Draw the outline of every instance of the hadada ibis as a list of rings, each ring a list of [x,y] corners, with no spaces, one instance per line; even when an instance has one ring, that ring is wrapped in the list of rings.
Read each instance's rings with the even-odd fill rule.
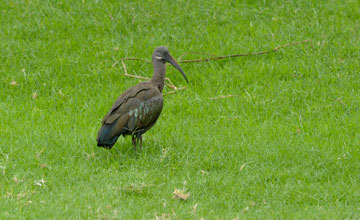
[[[162,111],[163,105],[163,98],[162,91],[163,91],[166,68],[165,63],[168,62],[171,64],[181,72],[187,82],[188,82],[186,75],[175,60],[171,56],[167,48],[163,46],[156,48],[152,56],[152,60],[154,71],[152,79],[146,82],[142,82],[131,88],[130,88],[120,95],[102,121],[102,125],[97,136],[97,146],[111,149],[121,134],[122,136],[131,135],[132,137],[132,143],[136,151],[137,142],[142,148],[142,135],[152,127],[153,127]]]

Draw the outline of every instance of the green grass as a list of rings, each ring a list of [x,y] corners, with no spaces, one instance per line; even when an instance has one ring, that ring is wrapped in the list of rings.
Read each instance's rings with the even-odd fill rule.
[[[0,5],[0,219],[7,219],[209,219],[360,219],[360,77],[360,7],[357,1],[182,1],[6,1]],[[120,138],[111,151],[96,147],[96,136],[101,120],[121,92],[137,83],[137,79],[123,77],[122,65],[112,66],[118,59],[125,57],[138,57],[149,61],[155,46],[166,45],[175,59],[189,51],[221,55],[261,51],[304,39],[311,39],[313,43],[289,47],[278,52],[265,55],[221,60],[207,63],[181,64],[190,81],[188,89],[165,97],[163,111],[157,123],[144,137],[144,149],[134,153],[130,138]],[[152,65],[128,61],[128,73],[151,77]],[[185,80],[174,68],[169,66],[167,76],[178,86],[186,86]],[[176,187],[191,195],[185,202],[174,199],[172,193]],[[213,100],[207,98],[231,94],[235,97]],[[197,58],[201,55],[187,55],[184,59]],[[14,80],[18,85],[9,85]]]

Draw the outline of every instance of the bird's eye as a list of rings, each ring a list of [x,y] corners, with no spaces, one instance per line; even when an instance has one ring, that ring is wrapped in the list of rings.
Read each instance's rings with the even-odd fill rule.
[[[161,60],[164,58],[160,56],[155,56],[156,59]]]

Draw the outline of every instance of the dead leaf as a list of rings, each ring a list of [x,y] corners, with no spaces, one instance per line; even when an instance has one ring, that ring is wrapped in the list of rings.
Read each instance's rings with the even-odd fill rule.
[[[162,161],[165,160],[167,157],[168,151],[169,150],[165,148],[163,149],[162,150],[162,155],[159,157],[161,157],[160,162],[164,162]]]
[[[93,152],[89,154],[87,152],[86,154],[87,160],[93,160],[94,159],[96,155],[95,152]]]
[[[20,199],[24,198],[27,194],[27,193],[25,190],[24,192],[17,194],[17,198]]]
[[[242,171],[246,164],[245,162],[242,166],[241,164],[240,171]]]
[[[190,195],[189,193],[185,193],[185,189],[181,190],[175,188],[174,192],[173,193],[173,197],[174,199],[178,199],[186,201],[189,197]]]
[[[64,95],[62,91],[61,90],[57,91],[59,92],[60,96],[64,97]]]
[[[45,186],[46,181],[43,179],[39,180],[37,180],[35,181],[35,185],[37,185],[41,187]]]
[[[253,161],[249,161],[251,162],[247,162],[241,165],[240,168],[240,173],[244,168],[245,166],[251,163],[253,163]]]
[[[194,215],[197,210],[198,203],[197,205],[197,202],[193,207],[192,212]]]
[[[19,183],[19,179],[15,176],[11,179],[17,184]]]
[[[201,170],[201,174],[204,174],[202,175],[206,174],[210,173],[204,170]]]
[[[36,99],[38,96],[37,92],[35,92],[37,91],[33,92],[32,97],[32,99]]]
[[[155,213],[155,219],[158,220],[166,220],[177,219],[176,216],[176,214],[172,213],[174,214],[168,213],[163,213],[160,215],[157,213]]]
[[[36,158],[39,160],[41,156],[41,155],[44,151],[46,147],[42,148],[39,152],[36,153]]]
[[[335,100],[337,101],[341,104],[345,106],[347,105],[342,101],[342,99],[340,97]]]
[[[12,193],[10,192],[6,192],[5,198],[11,198],[12,197]]]
[[[15,80],[11,80],[13,81],[9,84],[12,86],[17,86],[18,85],[16,81]]]
[[[114,20],[114,19],[111,13],[108,14],[110,19],[113,20]]]

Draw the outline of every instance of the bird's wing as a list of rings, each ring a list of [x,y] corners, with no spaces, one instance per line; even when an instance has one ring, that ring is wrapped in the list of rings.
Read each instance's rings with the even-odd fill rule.
[[[138,106],[142,100],[140,99],[144,99],[148,98],[147,95],[138,95],[141,94],[148,94],[143,92],[149,90],[155,89],[150,84],[146,82],[143,82],[127,90],[121,95],[118,98],[106,116],[103,118],[102,123],[105,124],[110,124],[133,108],[133,109],[138,107]]]
[[[163,106],[163,99],[162,95],[157,88],[151,88],[145,92],[141,92],[134,98],[138,100],[139,103],[140,104],[129,113],[130,119],[127,125],[130,130],[142,129],[144,133],[150,128],[152,127],[161,113]]]

